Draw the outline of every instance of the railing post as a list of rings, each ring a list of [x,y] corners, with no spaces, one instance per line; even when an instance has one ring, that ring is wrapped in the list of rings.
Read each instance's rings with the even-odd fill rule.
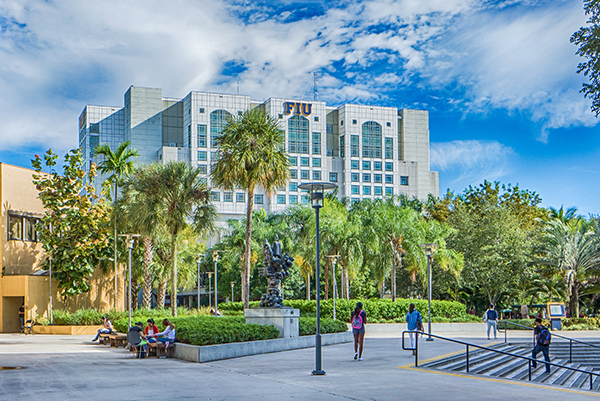
[[[504,327],[504,331],[505,341],[505,345],[507,342],[507,325],[505,322]]]
[[[415,367],[418,367],[418,334],[416,333],[412,333],[415,334]]]
[[[469,373],[469,346],[467,343],[466,348],[466,372]]]
[[[593,377],[591,371],[590,374],[590,390],[593,390],[593,379],[592,381]]]
[[[572,363],[572,340],[570,340],[570,350],[569,359],[569,363]]]
[[[528,374],[529,378],[529,381],[531,381],[531,360],[528,360],[529,364],[529,370]]]

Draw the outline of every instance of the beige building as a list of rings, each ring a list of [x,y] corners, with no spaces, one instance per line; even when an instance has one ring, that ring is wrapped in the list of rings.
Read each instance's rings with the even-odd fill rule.
[[[50,307],[50,274],[41,267],[46,257],[38,236],[36,227],[44,213],[42,203],[38,198],[38,193],[32,180],[33,170],[15,166],[0,162],[0,182],[1,230],[0,259],[2,263],[2,273],[0,277],[0,332],[18,332],[20,328],[19,316],[18,312],[21,305],[25,305],[25,320],[29,319],[38,320],[42,317],[48,318]],[[99,309],[110,309],[114,304],[114,275],[103,275],[98,268],[90,282],[91,292],[69,300],[66,307],[70,310],[86,307],[93,307]],[[64,303],[55,282],[53,282],[53,310],[64,309]],[[119,291],[118,305],[122,308],[122,291]]]

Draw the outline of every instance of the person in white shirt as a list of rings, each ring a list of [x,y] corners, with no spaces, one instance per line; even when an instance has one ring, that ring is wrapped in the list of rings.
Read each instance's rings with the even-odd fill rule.
[[[163,343],[168,346],[168,344],[174,342],[175,338],[175,328],[174,324],[169,321],[169,320],[165,318],[162,322],[162,323],[165,328],[166,329],[162,332],[154,335],[157,340]]]
[[[105,333],[109,334],[112,333],[113,327],[112,322],[107,318],[109,317],[105,316],[103,318],[102,316],[103,324],[103,328],[99,329],[96,336],[92,341],[94,341],[98,340],[100,334]]]

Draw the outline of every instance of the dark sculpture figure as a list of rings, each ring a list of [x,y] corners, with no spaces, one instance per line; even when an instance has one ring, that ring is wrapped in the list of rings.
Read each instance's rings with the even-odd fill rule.
[[[282,251],[278,236],[276,235],[272,248],[266,239],[263,246],[263,261],[264,267],[260,269],[260,275],[268,278],[268,289],[266,294],[263,294],[260,307],[283,307],[283,300],[281,296],[281,283],[283,278],[289,275],[289,268],[293,265],[294,258],[290,257],[287,251],[283,256]]]

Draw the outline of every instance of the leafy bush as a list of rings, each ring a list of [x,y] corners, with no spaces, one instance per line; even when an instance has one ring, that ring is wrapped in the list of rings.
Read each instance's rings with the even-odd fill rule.
[[[114,323],[121,319],[128,319],[128,311],[117,311],[113,309],[109,311],[100,311],[93,309],[80,309],[73,313],[66,312],[62,310],[53,310],[53,317],[54,325],[98,325],[102,324],[102,317],[106,316]],[[152,318],[159,323],[162,319],[171,317],[171,313],[170,309],[137,309],[132,311],[132,322],[141,320],[145,323],[148,318]],[[192,309],[190,310],[185,307],[178,307],[178,316],[187,316],[210,315],[210,308]],[[46,318],[45,320],[40,320],[39,324],[50,324]]]
[[[348,327],[347,324],[339,320],[327,319],[321,319],[321,334],[344,332],[348,331]],[[308,335],[312,335],[316,334],[316,318],[306,317],[299,317],[299,335],[302,336]]]

